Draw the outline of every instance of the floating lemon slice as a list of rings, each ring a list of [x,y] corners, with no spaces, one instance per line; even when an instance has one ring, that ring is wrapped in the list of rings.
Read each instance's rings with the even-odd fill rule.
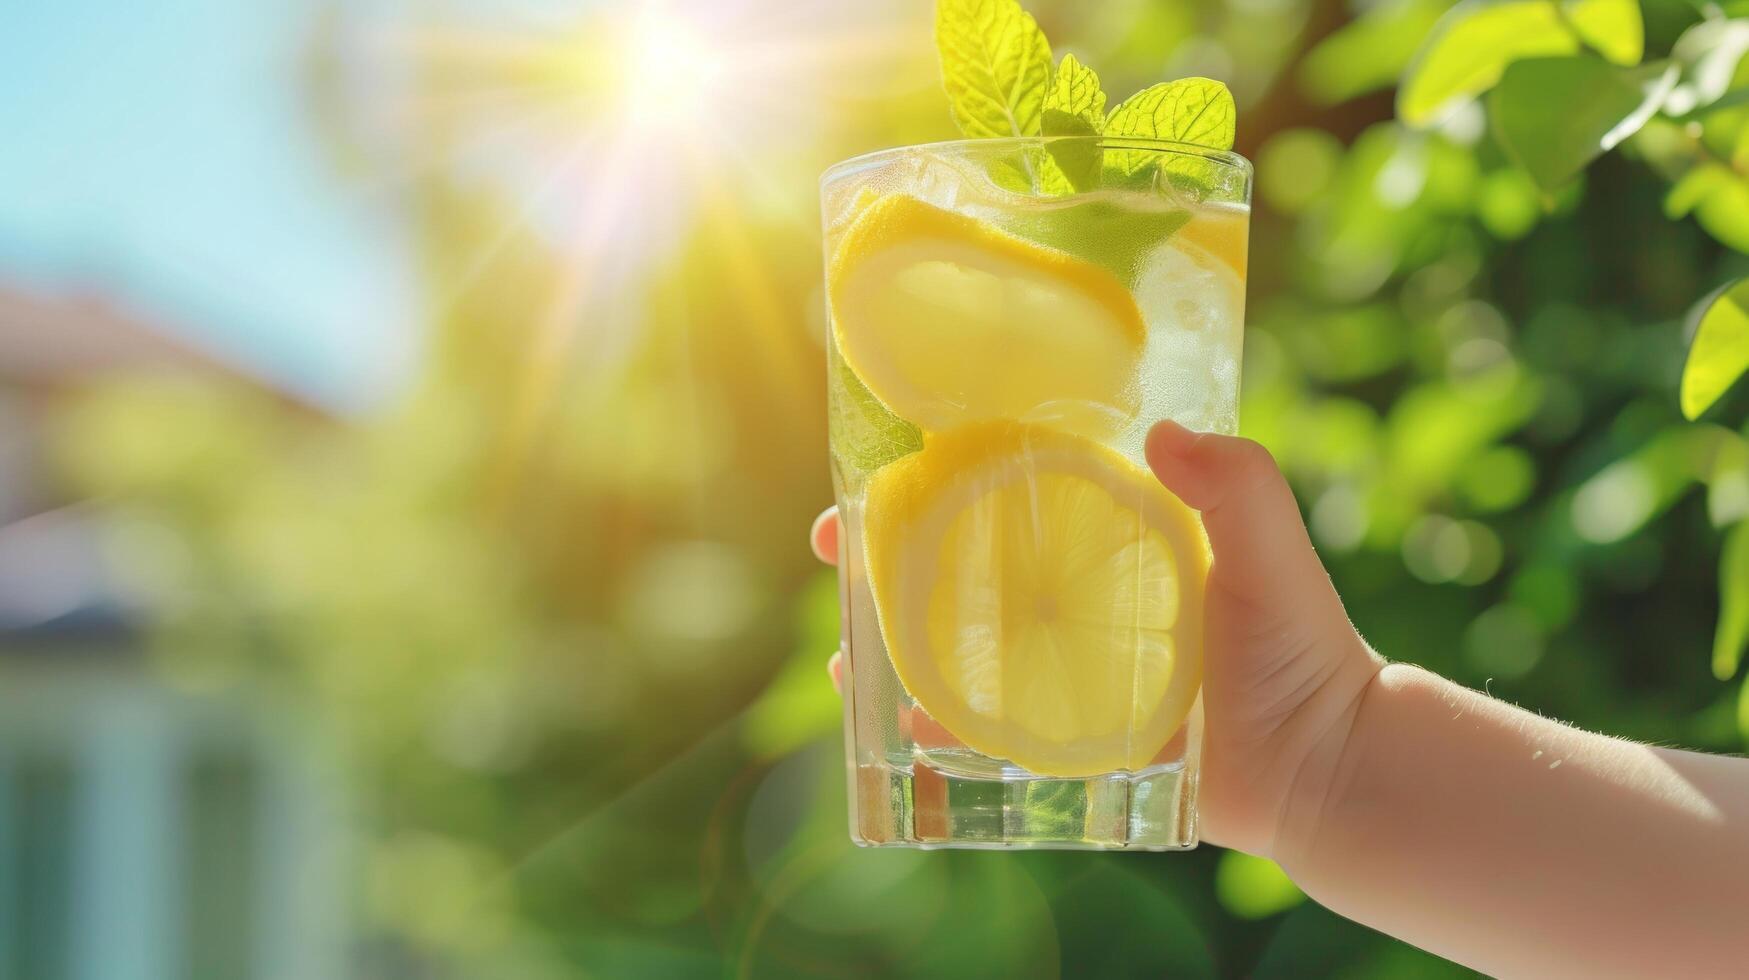
[[[1192,512],[1135,464],[1091,440],[1041,426],[992,421],[928,437],[923,450],[890,464],[869,479],[863,523],[866,566],[890,660],[907,690],[926,711],[968,747],[1043,775],[1078,776],[1145,767],[1184,723],[1201,681],[1202,594],[1208,559],[1205,539]]]
[[[831,262],[828,281],[837,350],[865,385],[894,413],[928,431],[942,431],[970,422],[1002,418],[1041,422],[1093,436],[1111,435],[1134,417],[1139,405],[1138,369],[1146,339],[1144,321],[1127,288],[1110,272],[1060,251],[1040,246],[963,215],[938,208],[911,196],[891,194],[865,207],[846,231]]]
[[[1174,234],[1174,242],[1187,242],[1199,247],[1203,255],[1221,262],[1236,275],[1241,284],[1247,272],[1248,244],[1248,213],[1240,210],[1213,207],[1196,210],[1190,220]]]

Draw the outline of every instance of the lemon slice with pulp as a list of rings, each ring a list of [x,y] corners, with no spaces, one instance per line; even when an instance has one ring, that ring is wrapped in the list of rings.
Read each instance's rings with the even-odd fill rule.
[[[1146,767],[1185,721],[1201,680],[1202,595],[1208,560],[1207,542],[1193,513],[1140,467],[1091,440],[1039,425],[991,421],[928,437],[924,449],[889,465],[870,478],[863,519],[866,566],[890,660],[909,694],[966,746],[1042,775],[1081,776]]]
[[[864,384],[893,412],[928,431],[942,431],[967,422],[1005,418],[1047,423],[1091,436],[1110,435],[1134,417],[1139,405],[1138,371],[1146,339],[1144,321],[1130,292],[1112,273],[1061,251],[1039,246],[974,219],[895,193],[866,206],[843,235],[830,265],[828,286],[836,348]]]

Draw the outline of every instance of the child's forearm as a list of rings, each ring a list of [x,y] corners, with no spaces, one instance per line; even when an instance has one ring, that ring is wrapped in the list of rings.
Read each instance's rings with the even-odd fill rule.
[[[1510,976],[1742,976],[1749,967],[1749,927],[1742,914],[1749,895],[1749,761],[1648,747],[1586,733],[1515,708],[1412,667],[1393,665],[1380,673],[1355,707],[1350,735],[1337,757],[1310,760],[1281,831],[1278,858],[1309,894],[1339,913],[1491,974]]]

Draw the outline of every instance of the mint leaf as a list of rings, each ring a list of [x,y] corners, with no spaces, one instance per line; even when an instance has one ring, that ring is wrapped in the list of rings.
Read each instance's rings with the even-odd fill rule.
[[[1143,260],[1190,219],[1189,211],[1162,203],[1148,207],[1129,200],[1121,204],[1095,197],[1059,203],[1053,206],[1013,211],[996,217],[997,224],[1015,235],[1074,255],[1104,267],[1126,282],[1133,282]]]
[[[858,487],[869,474],[891,462],[923,448],[922,434],[918,427],[894,414],[866,387],[834,348],[829,354],[828,383],[829,433],[834,459],[847,486]]]
[[[1047,107],[1043,115],[1045,133],[1050,136],[1081,137],[1074,139],[1051,140],[1045,144],[1046,153],[1039,166],[1041,189],[1048,194],[1059,195],[1096,189],[1099,185],[1103,153],[1096,138],[1100,132],[1086,117]]]
[[[1075,158],[1074,146],[1050,144],[1043,155],[1033,153],[1039,191],[1049,196],[1064,196],[1097,184],[1098,174],[1097,156],[1099,149],[1096,144],[1084,148],[1080,154],[1085,169],[1085,158],[1093,157],[1091,185],[1084,176],[1080,181],[1070,175],[1060,159],[1065,156]]]
[[[1039,135],[1042,130],[1042,108],[1052,80],[1052,58],[1048,42],[1033,17],[1021,8],[1016,0],[937,0],[936,38],[943,82],[955,121],[964,136],[974,138]]]
[[[1081,63],[1071,54],[1065,54],[1059,63],[1053,83],[1043,102],[1043,135],[1077,135],[1098,134],[1103,127],[1107,98],[1094,71]]]
[[[1059,64],[1050,89],[1044,99],[1041,123],[1044,136],[1097,137],[1103,127],[1107,99],[1095,72],[1082,64],[1071,54],[1066,54]],[[1047,155],[1038,168],[1041,190],[1048,194],[1061,195],[1094,189],[1099,185],[1102,157],[1100,146],[1092,138],[1047,143]]]
[[[1151,138],[1195,144],[1221,150],[1231,149],[1235,136],[1236,110],[1231,94],[1223,83],[1202,77],[1192,77],[1156,84],[1132,96],[1112,110],[1105,123],[1105,136]],[[1182,188],[1194,192],[1208,190],[1215,182],[1215,162],[1185,155],[1162,156],[1152,151],[1107,148],[1104,165],[1122,179],[1137,178],[1158,160],[1164,173]]]
[[[1105,124],[1105,135],[1162,139],[1195,144],[1221,150],[1232,148],[1236,131],[1236,109],[1230,92],[1222,82],[1201,77],[1190,77],[1151,86],[1130,97],[1112,110]]]

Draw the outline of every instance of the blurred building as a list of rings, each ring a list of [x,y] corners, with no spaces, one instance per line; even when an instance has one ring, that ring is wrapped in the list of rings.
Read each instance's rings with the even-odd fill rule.
[[[341,804],[313,731],[287,706],[177,692],[150,669],[141,625],[149,613],[112,572],[103,527],[104,502],[71,500],[52,480],[47,429],[57,403],[84,385],[123,373],[212,372],[260,385],[140,317],[103,302],[0,284],[0,980],[168,980],[172,978],[298,978],[343,976],[344,866]]]

